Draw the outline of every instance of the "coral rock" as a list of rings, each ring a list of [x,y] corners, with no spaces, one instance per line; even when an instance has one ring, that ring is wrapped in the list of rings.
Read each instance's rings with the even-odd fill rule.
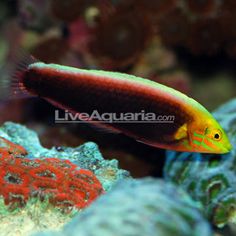
[[[78,235],[83,236],[94,236],[107,235],[126,236],[131,235],[142,236],[146,235],[151,236],[159,235],[164,236],[176,235],[177,236],[189,235],[194,236],[208,236],[212,235],[210,227],[206,220],[201,216],[200,211],[201,207],[198,207],[188,196],[185,192],[173,185],[160,180],[149,178],[137,180],[125,181],[118,184],[113,190],[101,197],[89,207],[85,209],[82,213],[78,215],[68,224],[64,228],[58,235],[69,236],[74,236]],[[46,234],[36,234],[38,236],[49,235],[47,236],[57,235],[57,232]]]

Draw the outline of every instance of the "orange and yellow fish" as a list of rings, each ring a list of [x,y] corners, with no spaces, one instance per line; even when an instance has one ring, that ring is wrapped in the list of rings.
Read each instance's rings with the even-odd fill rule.
[[[47,100],[58,107],[63,108],[74,113],[85,113],[90,114],[96,111],[100,114],[134,114],[142,112],[154,114],[158,117],[173,117],[172,123],[165,120],[143,121],[140,116],[138,121],[130,122],[100,122],[94,118],[91,122],[111,130],[122,133],[144,143],[155,147],[179,151],[210,153],[226,153],[230,151],[232,147],[226,134],[220,125],[206,109],[196,101],[180,92],[156,82],[123,73],[111,72],[99,70],[88,70],[53,64],[47,64],[31,60],[19,68],[15,74],[14,93],[27,93],[34,96],[38,96]]]

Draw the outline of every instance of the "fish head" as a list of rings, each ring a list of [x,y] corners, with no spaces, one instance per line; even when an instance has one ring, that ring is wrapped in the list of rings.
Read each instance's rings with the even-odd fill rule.
[[[202,119],[200,123],[193,125],[189,135],[190,142],[195,152],[208,153],[222,154],[230,152],[232,148],[232,146],[227,135],[223,129],[217,121],[213,118],[209,119]]]

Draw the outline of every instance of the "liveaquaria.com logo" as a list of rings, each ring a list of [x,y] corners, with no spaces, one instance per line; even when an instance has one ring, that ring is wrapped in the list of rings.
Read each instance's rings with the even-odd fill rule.
[[[55,110],[55,123],[78,123],[87,122],[91,121],[101,123],[174,123],[175,117],[174,115],[163,115],[157,114],[150,112],[145,112],[145,110],[141,110],[140,112],[131,113],[133,112],[119,113],[111,113],[107,112],[101,113],[97,110],[95,110],[90,114],[85,112],[77,113],[72,113],[67,110],[63,111]]]

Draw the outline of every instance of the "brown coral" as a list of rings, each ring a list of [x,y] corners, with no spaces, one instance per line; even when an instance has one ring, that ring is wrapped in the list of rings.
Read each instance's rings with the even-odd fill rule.
[[[145,18],[135,11],[128,11],[122,10],[121,13],[118,9],[109,19],[101,20],[94,30],[93,38],[90,44],[90,49],[91,53],[98,57],[102,61],[101,64],[106,68],[118,68],[127,66],[134,62],[138,58],[145,47],[147,42],[150,38],[151,33],[151,29],[149,23]]]
[[[68,51],[69,50],[69,46],[67,40],[64,39],[56,36],[52,36],[44,40],[35,46],[31,51],[32,55],[38,59],[43,61],[47,63],[59,63]]]
[[[191,30],[189,34],[188,39],[187,45],[193,54],[204,54],[213,55],[217,53],[221,48],[223,40],[223,36],[217,23],[216,20],[210,19],[204,19],[196,22],[192,24]]]
[[[214,0],[185,0],[186,7],[190,10],[189,11],[195,14],[200,15],[210,15],[214,14],[217,10],[218,6],[218,1]]]
[[[59,0],[52,0],[51,5],[51,10],[53,15],[59,19],[68,22],[73,21],[77,19],[84,10],[88,4],[92,4],[90,3],[95,1],[91,0],[69,0],[65,1]]]
[[[66,22],[71,22],[77,20],[79,16],[84,16],[87,9],[91,7],[96,7],[100,12],[101,10],[101,14],[105,14],[103,13],[110,8],[111,4],[109,0],[69,0],[65,1],[59,0],[52,0],[51,5],[51,11],[53,15],[57,18]]]
[[[148,0],[150,1],[144,0],[138,0],[134,2],[143,10],[148,11],[151,13],[158,14],[162,14],[162,15],[167,12],[175,8],[178,1],[179,0]]]
[[[169,46],[174,46],[183,45],[186,41],[186,39],[190,29],[190,23],[186,15],[179,10],[175,10],[170,12],[166,15],[160,19],[159,24],[159,32],[158,32],[161,38],[163,43]]]

